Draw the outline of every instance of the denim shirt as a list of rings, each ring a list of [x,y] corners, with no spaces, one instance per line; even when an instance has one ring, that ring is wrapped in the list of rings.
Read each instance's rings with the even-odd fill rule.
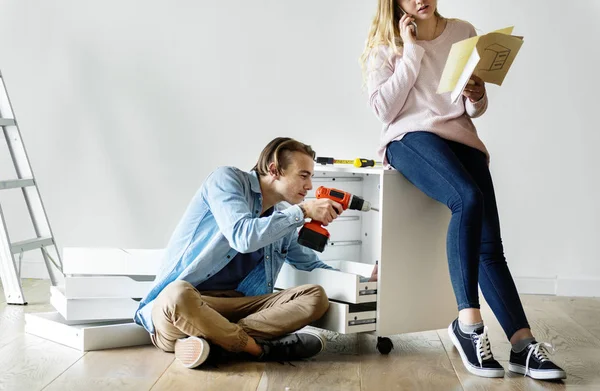
[[[296,205],[292,206],[282,203],[277,204],[271,216],[261,218],[262,198],[258,175],[255,171],[245,172],[233,167],[220,167],[211,174],[196,193],[170,239],[159,271],[151,289],[141,301],[133,319],[153,335],[152,308],[154,300],[167,285],[176,280],[183,280],[197,286],[221,270],[239,253],[248,253],[264,248],[264,261],[257,267],[240,283],[238,290],[247,296],[261,295],[273,292],[273,286],[284,261],[301,270],[308,271],[318,268],[332,269],[319,260],[314,251],[297,243],[297,229],[304,224],[303,211]]]

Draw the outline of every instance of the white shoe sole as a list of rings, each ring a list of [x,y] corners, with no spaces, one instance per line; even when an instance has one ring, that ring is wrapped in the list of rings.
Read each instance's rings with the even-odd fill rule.
[[[317,354],[321,353],[325,348],[326,344],[326,341],[321,334],[315,331],[308,329],[303,329],[298,331],[297,330],[296,334],[307,334],[312,335],[316,337],[320,340],[321,344],[321,349],[320,351],[315,354]]]
[[[566,373],[561,370],[538,370],[529,368],[526,374],[526,367],[516,364],[509,363],[509,371],[523,375],[527,375],[534,379],[541,380],[547,380],[566,379]]]
[[[195,368],[205,362],[208,357],[210,351],[210,347],[207,341],[202,338],[196,337],[189,337],[177,340],[175,343],[175,355],[185,368]]]
[[[477,367],[470,363],[465,354],[460,343],[454,334],[451,323],[448,328],[448,332],[449,336],[453,343],[453,344],[458,351],[461,357],[461,359],[466,369],[471,373],[478,376],[490,378],[495,378],[504,377],[505,373],[504,369],[486,369]]]

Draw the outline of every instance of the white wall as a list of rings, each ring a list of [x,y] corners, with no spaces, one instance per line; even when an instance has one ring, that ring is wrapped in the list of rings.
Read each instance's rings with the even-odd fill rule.
[[[207,174],[219,164],[250,168],[264,144],[277,135],[292,136],[313,145],[319,154],[346,158],[375,156],[380,126],[366,104],[357,63],[377,1],[318,0],[196,1],[15,1],[0,0],[0,69],[4,75],[59,246],[115,246],[146,249],[164,246],[187,203]],[[594,117],[599,52],[592,39],[598,36],[599,1],[517,0],[440,0],[442,15],[469,20],[482,32],[515,24],[515,34],[525,35],[525,43],[503,86],[488,86],[491,104],[487,114],[475,122],[492,155],[492,169],[496,184],[505,248],[509,263],[522,291],[600,294],[600,251],[595,244],[600,232],[600,210],[595,201],[600,190],[593,153],[600,140]],[[16,240],[28,237],[21,214],[4,206]],[[29,262],[25,274],[35,275],[40,269]],[[0,163],[9,164],[5,151],[0,149]]]

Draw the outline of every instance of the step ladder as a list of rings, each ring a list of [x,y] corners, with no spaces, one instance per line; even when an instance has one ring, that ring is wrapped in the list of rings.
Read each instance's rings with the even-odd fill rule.
[[[30,164],[16,119],[14,115],[4,79],[0,71],[0,127],[4,135],[17,175],[17,179],[5,180],[0,179],[0,192],[11,189],[21,189],[28,209],[36,236],[35,238],[17,242],[11,242],[3,211],[0,204],[0,275],[7,304],[27,304],[23,292],[20,278],[23,255],[27,251],[41,250],[52,285],[57,286],[57,276],[62,279],[62,261],[58,251]],[[16,261],[18,257],[18,268]]]

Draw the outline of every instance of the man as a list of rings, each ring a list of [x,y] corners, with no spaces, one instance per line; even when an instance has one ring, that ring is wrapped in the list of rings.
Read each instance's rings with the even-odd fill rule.
[[[327,311],[329,303],[323,288],[316,285],[306,285],[275,293],[273,286],[284,261],[301,270],[330,267],[320,261],[314,251],[297,244],[297,230],[308,217],[329,225],[343,210],[340,204],[328,199],[303,200],[311,188],[315,154],[311,147],[290,138],[275,138],[264,148],[253,170],[245,172],[233,167],[222,167],[210,174],[192,200],[167,246],[164,260],[153,287],[140,304],[133,319],[148,331],[155,346],[167,352],[173,352],[185,367],[192,368],[200,365],[207,359],[211,344],[232,352],[244,352],[260,360],[288,361],[311,357],[323,350],[324,341],[316,332],[304,331],[291,334],[318,319]],[[283,201],[293,205],[287,208]]]

